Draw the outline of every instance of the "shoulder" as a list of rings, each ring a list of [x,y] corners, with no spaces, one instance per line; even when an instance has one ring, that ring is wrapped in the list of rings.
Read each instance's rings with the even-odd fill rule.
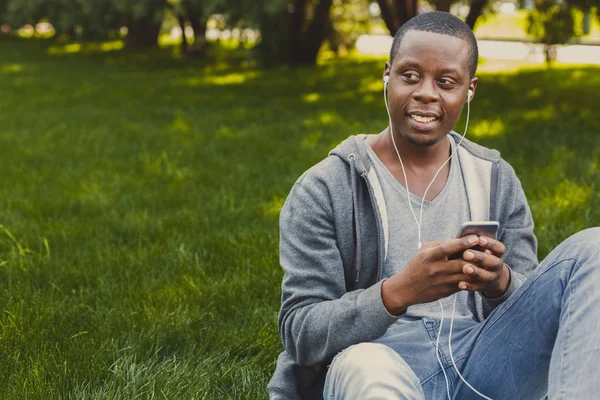
[[[461,147],[468,151],[471,155],[475,157],[486,161],[493,162],[501,162],[502,159],[499,151],[495,149],[491,149],[478,144],[466,138],[464,138],[461,143]],[[462,136],[455,132],[451,132],[450,134],[457,144],[461,141]]]
[[[497,164],[499,178],[511,180],[518,179],[514,169],[501,155],[501,154],[498,150],[485,147],[468,139],[464,138],[460,146],[465,149],[470,155],[481,160]],[[461,140],[461,136],[454,132],[451,132],[450,134],[457,144]]]
[[[297,207],[310,208],[316,206],[320,208],[326,209],[328,213],[332,213],[335,208],[335,204],[346,199],[351,198],[350,173],[350,166],[339,157],[334,155],[330,155],[311,167],[307,170],[296,180],[289,193],[284,204],[284,209],[291,209]]]
[[[367,171],[368,159],[364,142],[367,135],[353,135],[344,140],[329,152],[328,156],[310,168],[298,179],[297,184],[303,185],[322,184],[337,186],[348,183],[353,171],[359,175]]]
[[[349,174],[349,166],[339,157],[335,155],[330,155],[325,158],[305,171],[297,180],[296,184],[311,186],[310,185],[318,183],[325,183],[335,181],[341,177]]]

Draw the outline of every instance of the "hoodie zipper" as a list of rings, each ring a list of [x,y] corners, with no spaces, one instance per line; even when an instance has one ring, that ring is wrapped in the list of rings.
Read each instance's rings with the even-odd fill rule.
[[[378,249],[379,256],[378,259],[378,264],[377,279],[375,283],[381,281],[381,273],[382,269],[383,259],[384,250],[382,244],[382,231],[380,211],[377,204],[376,200],[374,197],[373,190],[369,180],[366,172],[360,175],[365,180],[369,194],[372,206],[374,207],[376,218]]]

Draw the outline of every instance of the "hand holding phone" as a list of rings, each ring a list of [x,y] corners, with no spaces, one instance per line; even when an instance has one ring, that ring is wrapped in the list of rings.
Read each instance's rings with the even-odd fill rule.
[[[496,238],[496,235],[499,228],[499,221],[470,221],[462,224],[455,238],[463,237],[469,235],[486,236],[492,238]],[[448,258],[452,260],[462,258],[462,253],[456,253]],[[481,246],[477,245],[471,248],[482,252],[486,251]]]
[[[506,291],[510,283],[510,271],[505,265],[503,260],[506,249],[503,244],[496,239],[497,232],[499,228],[499,223],[495,221],[481,221],[477,222],[467,222],[462,225],[457,235],[459,237],[470,235],[482,236],[492,238],[486,242],[480,239],[481,245],[472,246],[472,251],[457,252],[448,259],[460,259],[464,258],[467,263],[463,268],[463,272],[468,275],[471,279],[460,283],[459,287],[464,290],[475,291],[480,291],[485,297],[492,298],[496,298],[502,296]],[[474,269],[472,265],[476,266]]]

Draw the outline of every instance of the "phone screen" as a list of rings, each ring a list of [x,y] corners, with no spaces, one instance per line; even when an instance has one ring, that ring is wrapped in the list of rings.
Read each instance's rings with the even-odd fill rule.
[[[485,236],[495,238],[500,224],[496,221],[482,221],[480,222],[465,222],[460,228],[456,238],[464,237],[465,236],[474,234],[478,236]],[[452,260],[462,258],[462,252],[451,255],[448,259]],[[485,249],[478,245],[472,247],[473,250],[481,251],[485,251]]]
[[[495,238],[500,224],[496,221],[486,221],[484,222],[467,222],[462,225],[456,237],[458,238],[469,235],[474,234],[480,236],[487,236],[493,238]]]

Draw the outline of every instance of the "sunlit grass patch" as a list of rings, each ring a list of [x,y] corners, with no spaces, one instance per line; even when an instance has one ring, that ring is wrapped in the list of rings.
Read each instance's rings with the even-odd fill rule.
[[[58,44],[48,47],[48,54],[55,55],[60,54],[64,54],[84,52],[86,53],[93,52],[107,52],[120,50],[124,48],[124,42],[120,40],[116,40],[112,41],[109,41],[97,43],[72,43]]]

